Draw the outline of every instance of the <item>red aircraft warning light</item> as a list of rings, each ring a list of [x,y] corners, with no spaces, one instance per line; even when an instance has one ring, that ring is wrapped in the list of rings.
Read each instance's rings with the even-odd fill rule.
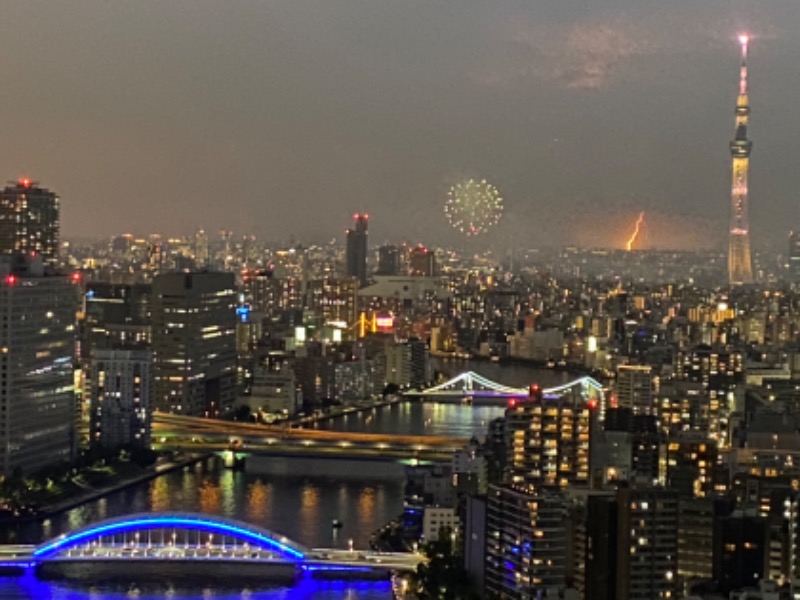
[[[12,286],[17,284],[18,280],[17,276],[16,276],[12,274],[8,274],[10,275],[6,275],[5,280],[6,285]]]
[[[594,410],[598,408],[599,404],[598,400],[593,398],[587,401],[587,405],[590,410]]]
[[[533,400],[539,402],[543,401],[543,392],[541,388],[538,384],[533,384],[529,386],[529,397]]]

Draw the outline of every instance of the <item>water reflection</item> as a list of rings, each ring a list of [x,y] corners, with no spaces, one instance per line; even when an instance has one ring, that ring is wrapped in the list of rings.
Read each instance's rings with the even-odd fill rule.
[[[212,514],[220,514],[222,505],[220,487],[208,478],[205,477],[198,491],[199,508],[200,512]]]
[[[359,520],[372,521],[375,507],[375,489],[371,487],[366,487],[361,490],[358,501],[359,511]]]
[[[271,486],[265,485],[261,479],[258,479],[248,486],[247,497],[247,516],[248,520],[254,523],[266,523],[269,521],[268,516],[271,512]]]
[[[169,506],[169,496],[171,491],[169,487],[168,478],[160,477],[153,480],[150,489],[150,505],[155,512],[163,512],[168,510]],[[174,491],[171,493],[178,493],[180,492]]]

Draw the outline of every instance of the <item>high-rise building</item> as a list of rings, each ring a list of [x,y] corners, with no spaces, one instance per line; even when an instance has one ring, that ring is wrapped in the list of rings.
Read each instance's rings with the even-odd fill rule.
[[[740,86],[736,109],[736,127],[734,140],[730,144],[732,163],[731,221],[729,239],[728,272],[730,285],[753,284],[753,278],[749,228],[748,184],[749,160],[753,144],[748,138],[747,130],[750,112],[748,92],[747,67],[747,59],[749,39],[745,34],[739,37],[742,53],[742,62],[740,72]]]
[[[486,597],[532,600],[544,597],[547,590],[565,586],[567,533],[565,528],[566,508],[564,497],[561,493],[546,492],[536,495],[509,485],[489,486],[486,523],[486,548],[485,589]]]
[[[0,193],[0,254],[24,254],[42,257],[44,263],[50,265],[56,264],[58,256],[60,224],[59,213],[60,199],[56,194],[44,188],[40,188],[37,183],[25,178],[3,189]]]
[[[196,416],[219,417],[232,410],[236,394],[236,294],[234,288],[234,275],[230,273],[202,272],[198,273],[168,273],[153,278],[152,307],[152,345],[154,353],[154,407],[162,411]]]
[[[430,277],[435,275],[436,271],[436,263],[434,253],[420,243],[419,245],[413,248],[409,252],[409,274],[413,276],[425,276]]]
[[[789,276],[792,280],[796,281],[800,280],[800,231],[791,231],[788,237],[787,267]]]
[[[297,383],[301,389],[303,409],[308,413],[320,408],[327,402],[336,397],[336,372],[334,356],[324,355],[319,344],[307,345],[307,354],[296,359],[294,366]]]
[[[713,529],[716,500],[711,498],[679,499],[678,537],[678,562],[677,573],[680,580],[688,585],[695,582],[711,580],[713,575]]]
[[[686,432],[669,439],[666,458],[667,468],[666,476],[669,489],[674,491],[682,498],[700,498],[709,497],[725,491],[728,486],[724,478],[724,471],[719,464],[719,449],[716,444],[711,443],[702,433],[692,432]]]
[[[694,348],[676,351],[674,360],[675,380],[702,384],[702,396],[693,398],[691,408],[691,424],[693,430],[704,432],[720,446],[728,443],[730,434],[729,425],[731,413],[741,409],[737,407],[744,392],[745,374],[743,353],[739,350],[726,347],[713,347],[706,345],[700,345]]]
[[[576,485],[588,485],[590,480],[590,453],[591,433],[595,425],[597,401],[587,401],[581,394],[569,392],[562,396],[542,397],[540,392],[535,392],[528,400],[518,402],[506,410],[506,435],[509,442],[507,469],[510,483],[536,491],[545,489],[560,490]]]
[[[346,231],[346,275],[358,279],[360,286],[364,287],[367,283],[367,240],[368,218],[368,214],[354,214],[354,227]]]
[[[678,514],[678,500],[675,494],[667,490],[652,487],[634,488],[622,486],[618,489],[615,496],[594,495],[589,497],[587,509],[586,581],[587,598],[594,600],[647,600],[677,598]]]
[[[73,459],[76,447],[77,406],[73,385],[73,358],[77,304],[77,292],[67,276],[45,275],[41,259],[16,256],[22,260],[13,264],[9,259],[0,265],[0,308],[3,324],[0,335],[2,382],[0,386],[0,469],[6,477],[18,467],[26,474]]]
[[[620,365],[617,370],[616,390],[618,405],[624,408],[629,408],[634,415],[654,413],[652,366]]]
[[[311,280],[307,285],[305,307],[313,312],[320,320],[320,325],[326,325],[333,322],[344,323],[346,328],[353,326],[357,319],[357,294],[359,283],[355,278],[327,278]]]
[[[721,592],[728,594],[735,590],[757,586],[760,581],[765,579],[768,572],[769,540],[769,522],[767,518],[759,516],[753,510],[751,515],[738,509],[730,515],[715,519],[714,526],[714,545],[713,578],[717,583]]]
[[[393,245],[384,245],[379,247],[378,252],[378,268],[375,275],[391,276],[395,276],[399,274],[400,270],[400,256],[398,247]]]
[[[112,254],[123,259],[129,259],[131,251],[133,246],[134,238],[132,234],[123,234],[112,238],[110,246],[110,250]]]
[[[505,418],[507,447],[505,484],[489,488],[487,515],[485,591],[489,597],[530,599],[543,597],[548,590],[565,588],[567,568],[567,532],[564,526],[567,510],[564,492],[568,486],[588,486],[590,478],[590,455],[591,433],[595,426],[597,400],[585,400],[580,394],[567,393],[563,396],[543,396],[538,386],[532,386],[529,398],[515,403],[507,409]]]
[[[101,349],[143,349],[148,347],[151,339],[150,324],[150,306],[151,286],[147,284],[117,284],[105,282],[88,282],[86,286],[83,301],[79,355],[83,359],[90,359],[93,351]]]
[[[202,228],[195,233],[194,253],[194,257],[197,268],[201,268],[208,267],[210,255],[209,248],[209,239],[207,233]]]
[[[90,436],[92,443],[108,448],[118,448],[122,447],[148,449],[150,444],[150,429],[151,413],[150,404],[152,376],[151,368],[152,355],[149,351],[139,350],[99,350],[94,353],[91,363],[91,388],[90,401],[91,405]]]

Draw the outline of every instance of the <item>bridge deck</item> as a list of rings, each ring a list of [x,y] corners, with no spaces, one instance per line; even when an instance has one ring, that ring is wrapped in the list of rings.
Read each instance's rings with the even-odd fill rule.
[[[328,441],[373,444],[388,443],[408,445],[423,445],[428,447],[441,446],[452,447],[455,442],[466,443],[466,439],[441,436],[377,434],[296,428],[280,426],[224,421],[162,413],[153,413],[153,433],[157,437],[166,433],[177,432],[184,434],[194,433],[199,436],[204,433],[219,434],[235,437],[245,438],[254,437],[263,439],[268,438],[287,440],[292,439]]]
[[[302,561],[292,561],[278,554],[241,546],[202,545],[198,546],[175,545],[117,544],[92,544],[69,550],[62,554],[44,559],[37,559],[34,555],[35,546],[30,545],[0,546],[0,567],[18,566],[22,568],[47,563],[57,563],[128,562],[132,561],[177,563],[186,562],[219,562],[296,565],[305,570],[387,570],[412,571],[425,559],[422,555],[414,553],[384,553],[358,549],[348,550],[323,548],[310,550]]]

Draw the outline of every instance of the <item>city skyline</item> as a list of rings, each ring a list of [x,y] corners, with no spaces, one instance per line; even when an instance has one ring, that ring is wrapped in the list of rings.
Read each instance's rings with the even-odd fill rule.
[[[789,58],[795,54],[800,7],[788,0],[775,1],[764,11],[741,2],[675,3],[665,6],[619,0],[579,11],[575,1],[534,8],[515,3],[487,6],[469,1],[457,11],[420,4],[381,3],[365,9],[341,2],[320,7],[303,1],[229,7],[176,1],[148,9],[83,1],[68,8],[42,3],[20,3],[7,7],[3,65],[7,90],[3,126],[8,142],[2,150],[8,176],[28,176],[57,191],[65,203],[63,236],[95,236],[126,230],[145,234],[156,220],[165,230],[188,234],[201,227],[252,232],[268,240],[288,234],[320,242],[338,235],[353,212],[366,211],[373,217],[375,242],[400,238],[413,229],[415,239],[461,242],[441,213],[448,187],[463,177],[487,177],[503,190],[506,214],[499,225],[474,243],[487,245],[513,237],[534,236],[544,243],[623,248],[639,212],[648,214],[641,248],[722,248],[728,223],[730,97],[736,85],[736,36],[744,30],[754,34],[753,66],[759,150],[753,164],[751,219],[754,249],[781,248],[793,226],[792,105],[797,67]],[[29,29],[18,23],[36,23],[37,45],[23,43]]]

